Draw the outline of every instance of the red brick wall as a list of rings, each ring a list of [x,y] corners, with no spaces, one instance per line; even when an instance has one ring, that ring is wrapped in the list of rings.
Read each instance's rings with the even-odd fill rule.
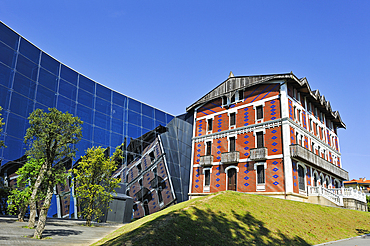
[[[273,127],[275,128],[266,129],[264,138],[265,140],[265,147],[267,147],[268,151],[268,155],[273,155],[282,154],[282,148],[281,131],[281,127]]]

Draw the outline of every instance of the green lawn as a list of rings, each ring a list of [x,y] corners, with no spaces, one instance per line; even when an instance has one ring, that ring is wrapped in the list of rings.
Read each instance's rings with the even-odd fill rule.
[[[355,236],[370,233],[370,213],[329,207],[242,193],[228,191],[214,194],[206,197],[195,199],[172,206],[159,212],[135,221],[120,228],[94,245],[215,245],[311,245]]]

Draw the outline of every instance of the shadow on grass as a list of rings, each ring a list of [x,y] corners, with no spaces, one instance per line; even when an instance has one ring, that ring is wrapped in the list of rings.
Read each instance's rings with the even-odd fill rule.
[[[263,221],[258,220],[248,213],[241,215],[232,211],[232,214],[227,214],[220,212],[216,214],[210,210],[201,210],[192,206],[191,211],[185,210],[170,213],[159,217],[152,221],[146,223],[137,229],[110,240],[102,245],[188,245],[262,245],[310,245],[306,241],[299,237],[290,237],[280,232],[273,232],[266,228]]]
[[[356,229],[356,232],[360,235],[369,234],[370,232],[370,230],[364,229]]]

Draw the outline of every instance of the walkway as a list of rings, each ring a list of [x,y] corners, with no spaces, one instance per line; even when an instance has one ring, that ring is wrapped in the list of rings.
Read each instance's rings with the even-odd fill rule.
[[[90,245],[123,225],[124,224],[102,223],[94,227],[81,226],[86,222],[79,220],[57,219],[47,219],[45,230],[42,237],[50,237],[51,239],[36,240],[26,237],[28,236],[33,236],[34,230],[22,228],[28,224],[27,222],[17,222],[15,217],[0,216],[0,245],[78,245]]]

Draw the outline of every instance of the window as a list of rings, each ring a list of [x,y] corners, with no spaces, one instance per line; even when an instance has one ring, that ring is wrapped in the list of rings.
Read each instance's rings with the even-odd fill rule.
[[[296,120],[297,119],[296,114],[296,106],[294,106],[293,109],[294,119]]]
[[[313,125],[312,120],[310,117],[309,122],[310,131],[313,131]]]
[[[299,144],[298,136],[298,132],[296,132],[296,144]]]
[[[265,172],[264,165],[258,165],[257,168],[257,184],[265,184]]]
[[[154,151],[153,151],[149,153],[150,158],[152,163],[156,160],[155,159]]]
[[[229,138],[230,144],[230,151],[228,152],[235,152],[235,146],[236,138],[235,137],[231,137]]]
[[[223,105],[227,105],[228,104],[227,99],[227,97],[225,96],[222,97]]]
[[[312,141],[311,151],[314,152],[314,143]]]
[[[212,131],[213,127],[212,123],[213,125],[213,120],[212,119],[208,119],[207,123],[208,121],[208,131]]]
[[[236,117],[236,113],[231,113],[230,116],[230,126],[235,126]]]
[[[140,179],[138,180],[140,188],[144,187],[143,186],[143,182],[142,179]]]
[[[142,170],[141,163],[137,165],[138,172],[140,173]]]
[[[257,116],[256,119],[258,120],[263,119],[263,109],[262,105],[256,107],[256,112]]]
[[[157,169],[156,166],[153,170],[154,175],[157,176]]]
[[[162,187],[160,186],[157,191],[158,196],[158,200],[160,204],[163,202],[162,191]]]
[[[235,103],[236,100],[235,99],[236,95],[235,97],[235,93],[231,98],[231,103]]]
[[[318,179],[317,174],[316,172],[314,175],[314,184],[312,185],[317,186]]]
[[[301,110],[297,110],[298,116],[298,121],[300,124],[301,120],[301,116],[300,118],[301,112]]]
[[[310,113],[311,111],[311,103],[309,102],[307,102],[307,108]]]
[[[210,186],[210,169],[205,169],[204,172],[205,177],[203,178],[205,178],[205,182],[204,185],[206,186]]]
[[[238,93],[238,100],[243,100],[244,98],[244,91],[243,90],[239,90]]]
[[[305,190],[305,181],[304,168],[300,165],[298,165],[298,173],[299,189],[301,190]]]
[[[126,195],[129,196],[130,196],[130,189],[127,189],[126,191]]]
[[[211,155],[212,143],[211,141],[207,141],[206,144],[206,155]]]
[[[258,132],[256,133],[257,141],[257,148],[263,148],[264,146],[263,132]]]

